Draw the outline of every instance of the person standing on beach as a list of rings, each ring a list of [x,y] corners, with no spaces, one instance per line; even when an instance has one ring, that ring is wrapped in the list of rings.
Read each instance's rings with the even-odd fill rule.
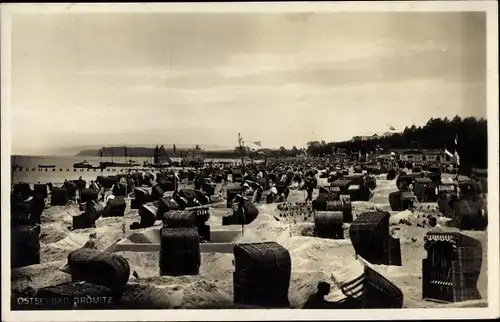
[[[246,218],[244,203],[247,199],[241,194],[237,194],[233,200],[232,203],[234,214],[234,215],[242,225],[242,231],[243,231]]]
[[[312,199],[314,187],[312,178],[308,177],[305,178],[305,184],[304,182],[306,189],[307,193],[307,197],[305,201],[306,203],[310,201],[312,202]]]

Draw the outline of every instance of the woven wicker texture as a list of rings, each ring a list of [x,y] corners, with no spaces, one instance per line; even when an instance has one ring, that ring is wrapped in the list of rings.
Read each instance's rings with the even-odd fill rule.
[[[164,214],[162,219],[163,223],[163,227],[174,228],[191,228],[196,226],[196,211],[182,211],[176,210],[174,211],[170,211]]]
[[[403,293],[399,288],[386,278],[368,266],[365,266],[363,289],[362,309],[379,309],[390,308],[399,309],[403,307]]]
[[[169,211],[174,210],[178,210],[179,208],[179,204],[171,197],[164,197],[159,200],[158,205],[158,210],[156,216],[157,220],[163,218],[163,215]]]
[[[471,300],[482,299],[477,288],[477,284],[482,264],[482,246],[480,242],[475,239],[460,233],[428,233],[424,239],[427,252],[427,258],[422,261],[422,293],[424,299],[434,300],[446,302],[457,302]]]
[[[187,275],[198,275],[201,259],[198,230],[194,228],[162,228],[161,233],[160,267],[160,276],[168,275],[172,276]]]
[[[267,307],[289,307],[288,295],[291,273],[291,258],[289,252],[282,246],[274,242],[268,243],[242,244],[234,246],[235,270],[233,275],[234,291],[234,303],[261,305]]]
[[[395,191],[397,192],[390,193],[389,196],[389,202],[392,211],[402,211],[408,209],[410,204],[410,199],[408,194],[403,194],[406,192],[399,191]]]
[[[68,263],[70,267],[73,282],[84,281],[91,283],[108,287],[114,291],[121,291],[128,281],[130,273],[130,267],[127,261],[119,255],[88,248],[82,248],[71,252],[68,256]]]
[[[327,201],[326,204],[326,211],[342,211],[343,209],[343,202],[340,200],[337,200],[333,201]]]
[[[464,230],[469,230],[476,229],[478,230],[485,229],[486,226],[485,221],[483,218],[481,208],[474,202],[470,200],[460,200],[455,204],[454,211],[454,217],[457,221],[459,229]]]
[[[344,216],[342,211],[317,211],[314,213],[315,235],[318,237],[322,238],[343,239],[343,218]]]
[[[390,214],[387,212],[370,212],[360,214],[352,224],[349,229],[349,235],[356,253],[364,258],[371,263],[375,264],[396,265],[401,266],[401,258],[399,239],[392,238],[389,234],[389,220]]]

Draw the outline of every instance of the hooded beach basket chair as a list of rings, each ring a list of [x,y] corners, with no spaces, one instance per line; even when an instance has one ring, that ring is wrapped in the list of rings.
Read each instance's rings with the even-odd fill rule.
[[[149,227],[153,226],[156,220],[157,212],[157,207],[156,207],[152,204],[144,204],[140,206],[139,213],[140,219],[139,226],[142,228]]]
[[[197,228],[162,228],[161,231],[160,268],[160,276],[170,275],[168,276],[194,275],[198,275],[201,262],[200,240]]]
[[[390,214],[387,212],[368,212],[360,214],[350,226],[349,231],[349,235],[356,253],[357,254],[373,264],[402,266],[400,243],[400,240],[392,237],[389,233],[389,222]]]
[[[72,282],[78,282],[83,281],[94,284],[104,286],[110,288],[113,292],[118,294],[122,292],[129,279],[130,273],[130,267],[128,261],[120,255],[108,252],[103,252],[95,249],[85,248],[81,248],[71,252],[68,256],[68,261],[66,266],[62,270],[71,274]]]
[[[343,224],[343,215],[342,211],[316,211],[314,214],[314,229],[316,237],[322,238],[339,239],[344,239]]]
[[[401,289],[384,276],[375,270],[373,266],[361,257],[359,257],[355,263],[357,268],[362,263],[362,271],[355,270],[356,275],[352,275],[352,265],[347,266],[339,271],[332,275],[336,285],[341,291],[345,297],[342,300],[335,303],[338,308],[361,309],[398,309],[403,308],[403,304],[404,296]],[[339,281],[337,276],[344,276],[348,278],[347,280]]]
[[[290,306],[288,296],[291,274],[291,258],[287,249],[275,242],[266,242],[268,243],[238,244],[233,249],[235,270],[233,274],[234,303],[241,304],[258,305],[262,307],[275,308],[286,308]]]
[[[121,196],[113,196],[115,197],[108,200],[104,209],[103,217],[123,217],[126,209],[126,204],[125,197]]]
[[[36,264],[40,264],[40,234],[41,230],[39,225],[22,225],[11,228],[11,268],[17,268]]]
[[[481,296],[477,288],[477,283],[482,264],[482,245],[478,240],[460,233],[446,233],[428,232],[424,239],[424,246],[427,252],[427,258],[422,260],[422,294],[424,299],[441,302],[457,302],[481,299]]]
[[[392,211],[403,211],[410,208],[413,203],[415,199],[415,197],[412,192],[408,191],[395,191],[397,192],[390,193],[389,196],[389,202]]]
[[[68,203],[69,199],[69,197],[67,189],[62,187],[53,187],[51,194],[51,206],[64,206]]]

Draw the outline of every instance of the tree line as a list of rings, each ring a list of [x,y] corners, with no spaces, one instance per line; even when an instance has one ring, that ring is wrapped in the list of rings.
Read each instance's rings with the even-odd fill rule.
[[[197,152],[207,158],[225,158],[234,159],[245,157],[260,159],[266,157],[291,157],[305,154],[312,156],[328,155],[337,152],[340,148],[348,153],[365,153],[379,149],[386,151],[393,149],[441,149],[443,152],[445,148],[454,153],[456,149],[460,156],[461,164],[481,168],[487,168],[487,120],[470,117],[462,118],[456,115],[452,120],[437,118],[432,118],[423,126],[418,127],[414,125],[407,127],[400,133],[396,133],[389,136],[375,138],[368,140],[353,140],[340,142],[310,141],[307,145],[307,149],[299,149],[294,145],[290,150],[283,146],[278,149],[262,149],[255,151],[247,147],[236,146],[233,150],[217,151],[207,151],[201,150]],[[136,157],[148,157],[154,155],[154,148],[142,147],[127,147],[127,156]],[[125,146],[120,147],[107,147],[103,149],[104,156],[110,156],[121,157],[125,156]],[[167,148],[166,153],[171,157],[182,157],[188,154],[190,150]],[[99,156],[99,150],[84,150],[79,153],[80,156]],[[458,145],[455,145],[455,138],[458,138]]]
[[[349,153],[353,153],[374,151],[379,148],[383,151],[387,151],[393,149],[441,149],[443,152],[445,148],[452,153],[456,150],[460,157],[460,161],[462,165],[469,165],[474,167],[487,168],[487,160],[488,156],[487,147],[487,121],[483,118],[478,119],[471,117],[462,118],[456,115],[452,120],[437,118],[432,118],[423,126],[418,127],[414,125],[407,127],[400,133],[396,133],[389,136],[375,138],[368,140],[354,140],[328,143],[315,141],[308,142],[307,153],[312,156],[326,155],[334,152],[340,149],[344,149]],[[454,143],[457,138],[457,145]]]

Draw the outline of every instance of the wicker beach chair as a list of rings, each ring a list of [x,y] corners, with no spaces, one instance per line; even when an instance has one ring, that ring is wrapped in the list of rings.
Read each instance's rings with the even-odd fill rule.
[[[270,308],[285,308],[290,306],[288,298],[288,291],[290,283],[291,273],[291,258],[287,249],[274,242],[269,243],[239,244],[234,247],[234,259],[235,270],[233,274],[234,303],[240,304],[257,305]]]
[[[477,287],[477,283],[482,264],[482,245],[478,240],[460,233],[446,233],[428,232],[424,239],[424,246],[427,251],[427,258],[422,260],[422,295],[424,299],[433,301],[444,302],[459,302],[469,300],[482,299]]]

